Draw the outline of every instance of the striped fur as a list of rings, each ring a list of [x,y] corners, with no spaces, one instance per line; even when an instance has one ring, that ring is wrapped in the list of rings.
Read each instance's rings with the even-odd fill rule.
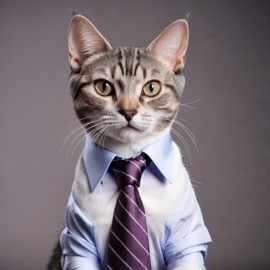
[[[185,80],[182,72],[185,62],[185,57],[188,44],[188,26],[185,20],[178,20],[170,25],[146,48],[125,47],[113,48],[92,23],[82,16],[77,14],[73,18],[70,25],[68,37],[69,57],[71,69],[70,84],[75,110],[88,135],[99,145],[112,151],[121,156],[129,157],[140,151],[149,144],[159,139],[169,132],[171,126],[177,114],[181,95],[184,87]],[[102,81],[102,88],[113,89],[109,94],[103,95],[95,84]],[[150,91],[147,87],[151,87]]]
[[[114,152],[119,156],[128,158],[139,152],[146,146],[158,140],[163,136],[168,134],[179,109],[180,99],[185,83],[185,79],[182,72],[185,62],[185,57],[188,44],[188,27],[186,22],[182,20],[177,21],[168,26],[147,48],[124,47],[113,48],[89,20],[78,14],[74,14],[70,25],[68,38],[69,48],[69,57],[71,69],[70,80],[69,80],[75,111],[87,134],[98,144]],[[61,270],[61,248],[58,242],[47,267],[48,270]],[[106,96],[99,94],[95,86],[98,80],[106,80],[114,89],[112,93]],[[153,96],[146,95],[143,90],[146,85],[153,81],[160,84],[161,90]]]
[[[91,56],[84,63],[79,71],[73,71],[70,76],[70,85],[72,93],[75,110],[79,119],[85,127],[88,134],[99,144],[110,149],[109,143],[117,144],[118,141],[129,143],[137,138],[149,137],[149,134],[155,139],[171,126],[177,114],[181,96],[185,82],[183,74],[176,74],[164,64],[156,59],[144,48],[116,48],[98,55]],[[130,130],[128,134],[122,131],[125,120],[118,112],[124,106],[128,109],[132,109],[136,106],[137,113],[133,120],[138,131]],[[98,95],[94,88],[94,82],[98,79],[105,79],[113,85],[115,90],[115,95],[112,97],[103,97]],[[153,98],[146,97],[142,93],[142,89],[145,84],[151,80],[159,81],[161,85],[162,89],[159,95]],[[101,129],[97,129],[97,122],[92,120],[94,116],[98,119],[98,127],[104,127]]]

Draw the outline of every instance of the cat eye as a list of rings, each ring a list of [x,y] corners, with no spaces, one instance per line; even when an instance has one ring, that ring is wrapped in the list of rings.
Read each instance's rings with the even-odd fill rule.
[[[149,97],[153,97],[157,95],[157,93],[158,95],[161,89],[161,86],[159,82],[157,81],[151,81],[147,83],[146,83],[143,88],[142,93],[144,95]]]
[[[102,96],[108,96],[112,94],[114,90],[113,85],[109,82],[103,79],[101,79],[96,81],[95,80],[94,85],[96,92]]]

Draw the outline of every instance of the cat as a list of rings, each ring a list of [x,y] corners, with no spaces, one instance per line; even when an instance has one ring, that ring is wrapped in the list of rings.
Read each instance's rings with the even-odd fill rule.
[[[61,246],[58,242],[48,265],[49,270],[70,269],[106,269],[106,262],[108,238],[118,191],[116,184],[107,171],[110,162],[106,161],[106,155],[115,155],[125,158],[133,157],[142,152],[148,154],[153,161],[143,176],[140,191],[145,208],[148,227],[152,270],[200,270],[205,269],[204,258],[211,238],[205,225],[187,172],[182,162],[180,151],[176,144],[171,140],[170,131],[178,113],[181,95],[185,84],[184,69],[189,36],[188,24],[186,20],[178,20],[170,24],[147,48],[129,47],[121,47],[113,48],[110,44],[91,22],[81,15],[75,14],[71,21],[68,34],[69,60],[71,69],[70,86],[75,112],[86,132],[86,146],[77,164],[75,179],[67,209],[66,227],[61,236]],[[103,167],[103,171],[96,170],[99,166]]]

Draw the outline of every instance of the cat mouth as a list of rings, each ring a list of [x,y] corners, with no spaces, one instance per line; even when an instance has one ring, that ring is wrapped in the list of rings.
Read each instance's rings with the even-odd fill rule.
[[[119,138],[127,138],[125,137],[132,138],[137,138],[137,136],[139,136],[143,133],[144,129],[142,129],[142,127],[133,122],[126,122],[126,123],[121,126],[123,127],[119,127],[117,132],[116,130],[117,135],[118,133]]]
[[[129,123],[124,127],[123,128],[124,130],[131,131],[135,131],[139,132],[141,130],[139,128]]]
[[[139,129],[132,125],[128,124],[126,127],[126,128],[131,130],[140,131]]]

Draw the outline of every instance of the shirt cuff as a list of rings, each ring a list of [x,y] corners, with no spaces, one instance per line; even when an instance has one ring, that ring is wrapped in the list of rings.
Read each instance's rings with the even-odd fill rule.
[[[88,269],[95,270],[101,270],[101,268],[99,264],[98,265],[96,261],[90,259],[78,256],[71,256],[66,255],[62,256],[62,268],[65,270],[65,269],[72,270],[90,270]]]
[[[185,269],[183,268],[185,267],[190,267],[190,269],[202,270],[206,270],[205,266],[204,268],[204,263],[203,254],[200,252],[195,252],[185,256],[181,261],[182,262],[175,261],[169,264],[166,269],[169,270]]]
[[[165,258],[170,258],[177,256],[178,257],[182,257],[193,252],[198,252],[198,251],[202,252],[203,256],[206,257],[207,253],[207,243],[211,242],[211,238],[208,231],[206,227],[202,227],[191,233],[186,237],[173,244],[172,244],[166,248],[165,254]]]

